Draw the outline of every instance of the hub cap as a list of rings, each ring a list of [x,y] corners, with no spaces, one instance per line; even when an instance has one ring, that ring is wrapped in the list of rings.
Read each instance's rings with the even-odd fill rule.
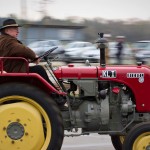
[[[146,147],[146,150],[150,150],[150,145]]]
[[[21,124],[17,122],[12,122],[14,123],[9,124],[7,128],[7,134],[10,138],[14,140],[18,140],[18,139],[22,138],[22,137],[24,134],[24,128]]]

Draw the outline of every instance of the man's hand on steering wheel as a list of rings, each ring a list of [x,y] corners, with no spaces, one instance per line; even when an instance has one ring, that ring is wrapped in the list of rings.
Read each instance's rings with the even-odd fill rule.
[[[34,63],[36,64],[40,64],[38,63],[42,60],[36,55],[37,56],[35,57],[39,59],[36,59]]]
[[[37,54],[36,57],[32,60],[29,61],[29,63],[32,63],[39,64],[39,63],[41,60]]]

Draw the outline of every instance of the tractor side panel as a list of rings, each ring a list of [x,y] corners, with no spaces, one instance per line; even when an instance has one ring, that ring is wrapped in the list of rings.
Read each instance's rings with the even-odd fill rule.
[[[149,90],[150,84],[150,68],[149,68],[145,66],[114,66],[110,67],[102,68],[100,67],[98,71],[98,76],[99,80],[107,80],[116,82],[125,84],[126,85],[131,89],[134,95],[136,102],[136,107],[137,111],[142,112],[150,112],[150,93],[149,95],[150,89]]]

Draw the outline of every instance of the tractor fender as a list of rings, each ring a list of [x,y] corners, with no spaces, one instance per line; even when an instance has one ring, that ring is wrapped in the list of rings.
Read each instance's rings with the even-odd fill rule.
[[[1,83],[10,82],[19,82],[31,84],[42,89],[44,91],[48,93],[54,92],[55,93],[61,95],[66,95],[66,93],[61,91],[60,91],[54,87],[43,78],[39,75],[35,73],[4,73],[0,75],[0,81]]]

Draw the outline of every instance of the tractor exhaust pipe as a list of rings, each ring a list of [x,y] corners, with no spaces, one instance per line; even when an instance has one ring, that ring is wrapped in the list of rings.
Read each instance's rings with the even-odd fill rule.
[[[98,43],[98,47],[96,47],[100,49],[100,65],[101,67],[105,67],[106,66],[106,62],[105,58],[106,60],[105,55],[105,50],[107,46],[106,47],[107,40],[102,36],[105,34],[101,33],[99,33],[97,34],[101,37],[95,42]]]

